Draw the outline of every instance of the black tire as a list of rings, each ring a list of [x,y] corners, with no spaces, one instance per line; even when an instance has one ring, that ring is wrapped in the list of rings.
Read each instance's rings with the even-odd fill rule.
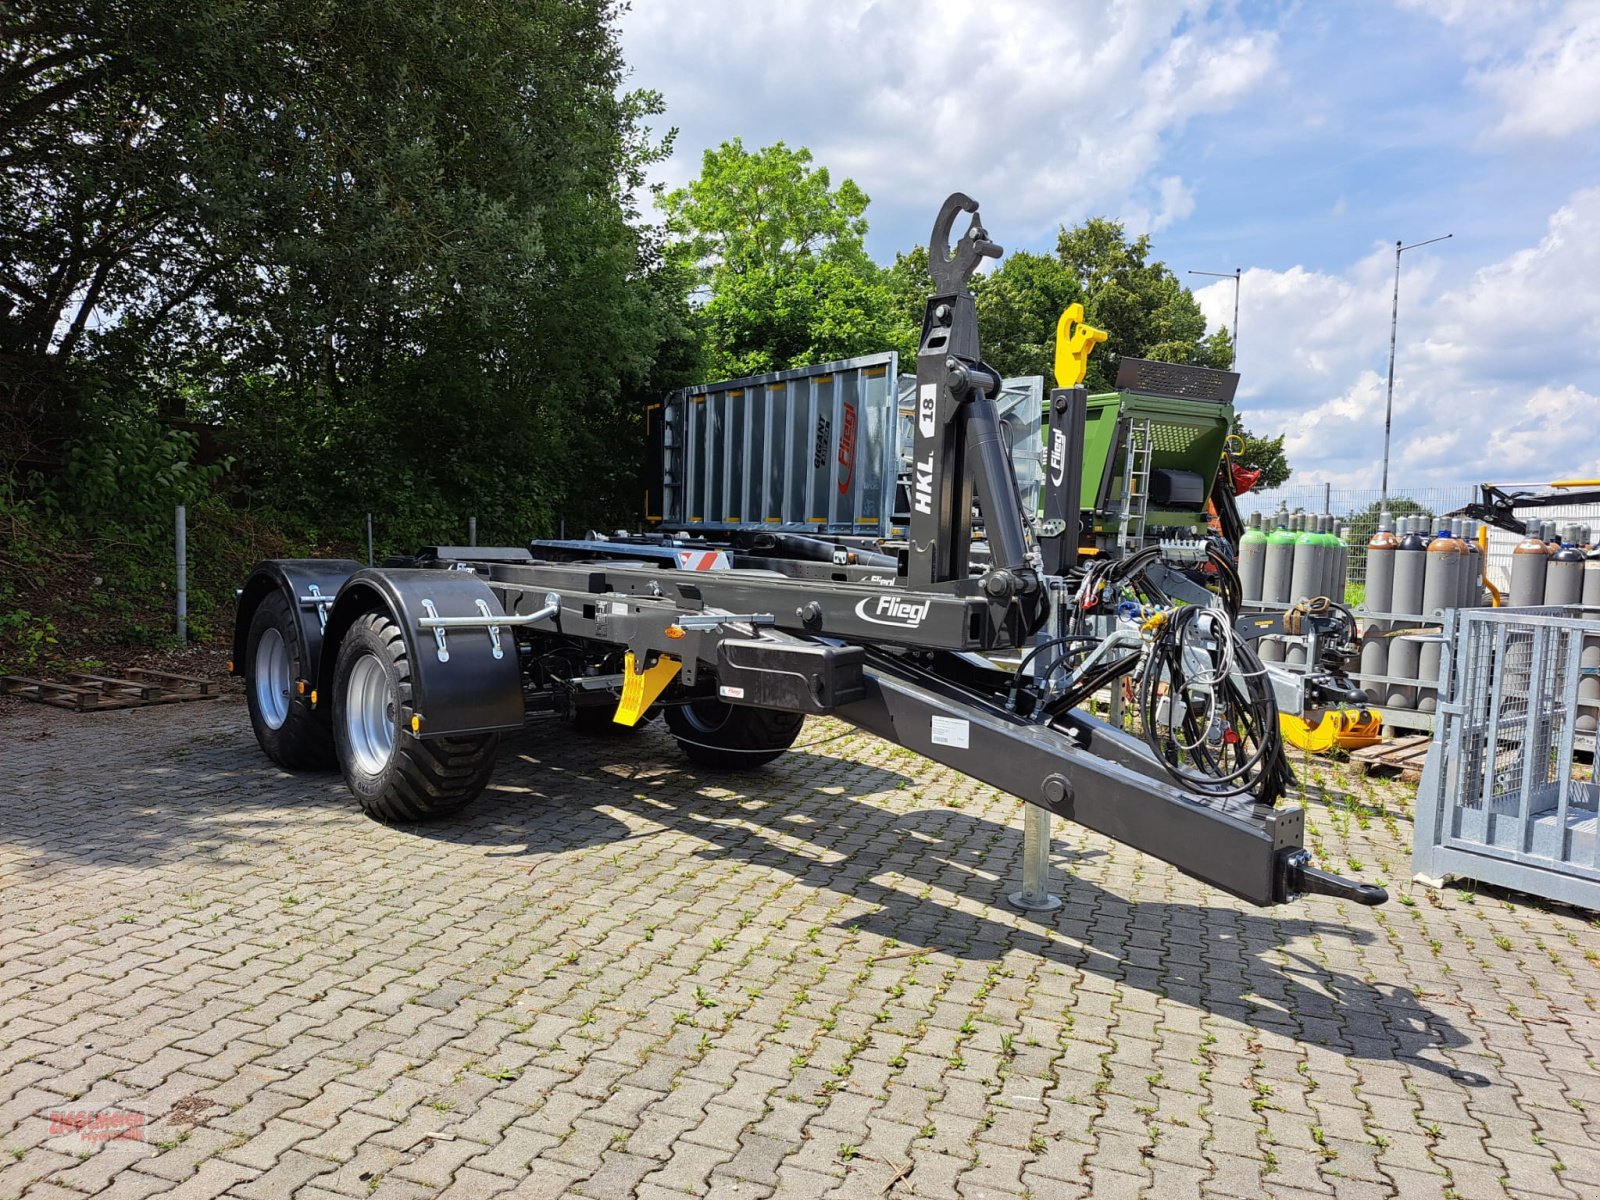
[[[347,785],[367,815],[386,822],[421,822],[456,813],[484,790],[494,769],[499,739],[498,733],[420,739],[401,723],[401,714],[413,697],[410,667],[404,633],[384,612],[371,612],[356,619],[342,640],[335,665],[332,704],[332,728],[339,763]],[[362,690],[353,701],[352,689]]]
[[[751,769],[774,761],[791,747],[803,726],[803,714],[757,708],[726,705],[716,698],[703,697],[686,704],[666,707],[665,718],[669,729],[688,758],[696,764],[727,769]]]
[[[282,592],[274,591],[264,598],[254,612],[247,636],[244,665],[246,698],[251,722],[258,743],[271,760],[291,771],[330,770],[337,766],[330,718],[312,708],[309,695],[297,695],[296,683],[313,677],[315,665],[306,663],[295,616]]]

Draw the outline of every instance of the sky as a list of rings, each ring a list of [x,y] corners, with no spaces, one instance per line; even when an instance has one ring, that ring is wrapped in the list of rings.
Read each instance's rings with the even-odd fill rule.
[[[636,0],[620,24],[630,86],[661,91],[667,108],[658,129],[677,128],[674,154],[654,174],[669,189],[697,176],[704,150],[739,136],[750,149],[778,142],[807,147],[836,180],[850,176],[870,195],[868,248],[880,262],[926,239],[940,202],[957,189],[979,199],[990,236],[1010,249],[1051,250],[1058,227],[1103,214],[1152,237],[1154,254],[1192,285],[1212,327],[1232,324],[1235,283],[1185,274],[1239,269],[1239,408],[1254,433],[1286,436],[1295,482],[1376,488],[1380,471],[1396,245],[1454,236],[1402,254],[1390,478],[1411,487],[1600,477],[1600,0],[1344,0],[1340,3],[1024,0]]]

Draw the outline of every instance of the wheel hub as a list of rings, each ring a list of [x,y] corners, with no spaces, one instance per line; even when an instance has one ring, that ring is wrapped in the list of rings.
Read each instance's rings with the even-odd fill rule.
[[[345,730],[354,759],[362,771],[370,775],[381,775],[392,757],[395,739],[394,703],[387,671],[374,655],[368,653],[356,660],[347,679],[344,709]]]
[[[252,673],[252,688],[257,707],[262,719],[268,727],[275,730],[281,728],[287,719],[290,702],[290,672],[288,655],[284,640],[278,629],[270,628],[264,631],[257,643]]]

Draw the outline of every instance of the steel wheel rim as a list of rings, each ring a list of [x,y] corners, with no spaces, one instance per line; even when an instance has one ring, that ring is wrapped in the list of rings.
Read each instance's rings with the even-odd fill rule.
[[[252,674],[254,695],[259,713],[268,727],[275,730],[281,728],[287,719],[290,703],[290,673],[287,649],[281,633],[275,627],[264,630],[257,644]]]
[[[718,700],[709,700],[701,699],[682,706],[682,714],[687,724],[695,731],[702,734],[712,734],[718,732],[728,723],[732,712],[731,707]],[[709,714],[702,709],[709,709]]]
[[[387,673],[374,655],[369,653],[356,660],[347,679],[344,709],[344,723],[349,744],[357,766],[368,775],[380,775],[387,766],[392,756],[395,738],[392,697]]]

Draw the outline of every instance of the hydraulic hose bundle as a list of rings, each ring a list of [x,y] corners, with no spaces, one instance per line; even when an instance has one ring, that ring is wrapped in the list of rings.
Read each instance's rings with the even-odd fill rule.
[[[1153,625],[1150,645],[1139,676],[1137,702],[1144,739],[1175,780],[1208,795],[1251,795],[1269,804],[1281,797],[1291,778],[1283,753],[1276,706],[1265,668],[1248,642],[1237,635],[1222,610],[1190,606],[1173,609]]]

